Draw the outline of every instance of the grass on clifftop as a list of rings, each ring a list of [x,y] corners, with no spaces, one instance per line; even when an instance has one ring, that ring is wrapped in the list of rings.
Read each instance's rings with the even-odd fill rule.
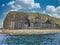
[[[42,16],[45,22],[48,18],[55,21],[55,23],[60,25],[60,18],[51,17],[51,16],[44,14],[36,13],[32,13],[22,12],[12,11],[10,12],[9,12],[7,16],[10,17],[14,16],[21,17],[22,15],[22,17],[26,15],[28,15],[32,17],[37,17],[37,16],[41,18]]]

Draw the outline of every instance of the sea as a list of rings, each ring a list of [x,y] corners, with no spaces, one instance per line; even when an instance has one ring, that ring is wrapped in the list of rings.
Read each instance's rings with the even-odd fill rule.
[[[27,35],[12,35],[0,34],[0,45],[60,45],[60,33],[56,33],[52,34],[39,34]]]

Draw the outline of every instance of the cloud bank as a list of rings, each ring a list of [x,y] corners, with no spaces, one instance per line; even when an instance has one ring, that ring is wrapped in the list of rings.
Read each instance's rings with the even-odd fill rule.
[[[14,0],[16,1],[11,1],[8,3],[8,7],[9,5],[12,9],[12,11],[17,11],[21,9],[30,9],[37,8],[41,8],[39,3],[35,3],[34,0]]]
[[[55,17],[60,18],[60,6],[57,7],[49,5],[47,6],[46,7],[46,11],[49,13],[47,14],[51,14],[49,15]]]
[[[35,3],[34,0],[17,0],[13,1],[10,1],[7,5],[11,7],[12,9],[8,11],[18,11],[22,9],[24,10],[28,10],[28,9],[33,11],[30,12],[38,12],[36,10],[32,10],[32,9],[36,9],[41,8],[40,3]],[[44,13],[49,14],[51,16],[55,17],[60,18],[59,14],[60,16],[60,6],[56,7],[51,5],[47,5],[44,11],[42,11],[42,13],[46,14]],[[48,13],[46,13],[46,12],[47,12]],[[59,1],[60,1],[60,0],[59,0]]]
[[[3,7],[6,5],[4,4],[0,5]]]

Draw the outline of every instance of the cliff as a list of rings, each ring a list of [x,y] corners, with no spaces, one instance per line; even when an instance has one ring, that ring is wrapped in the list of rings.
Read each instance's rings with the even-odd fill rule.
[[[49,16],[45,14],[33,13],[20,12],[12,11],[13,12],[9,12],[6,17],[3,23],[3,28],[6,29],[53,29],[60,28],[60,19]]]

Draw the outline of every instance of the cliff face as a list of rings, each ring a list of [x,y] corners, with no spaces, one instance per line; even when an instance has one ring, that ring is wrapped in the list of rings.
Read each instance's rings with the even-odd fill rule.
[[[29,13],[19,12],[11,11],[13,12],[9,12],[6,17],[3,24],[3,28],[6,29],[45,29],[49,28],[47,29],[53,28],[57,28],[59,25],[58,19],[59,21],[59,19],[54,18],[47,15],[36,13]],[[57,23],[57,27],[56,25]],[[57,20],[57,21],[56,22],[56,20]]]
[[[17,28],[17,25],[19,25],[18,22],[21,24],[24,20],[24,23],[26,21],[25,18],[27,18],[27,14],[26,13],[22,13],[21,11],[21,13],[13,11],[14,12],[9,12],[5,19],[3,24],[3,28],[8,29],[13,29]],[[18,26],[18,28],[19,28],[19,27]]]

